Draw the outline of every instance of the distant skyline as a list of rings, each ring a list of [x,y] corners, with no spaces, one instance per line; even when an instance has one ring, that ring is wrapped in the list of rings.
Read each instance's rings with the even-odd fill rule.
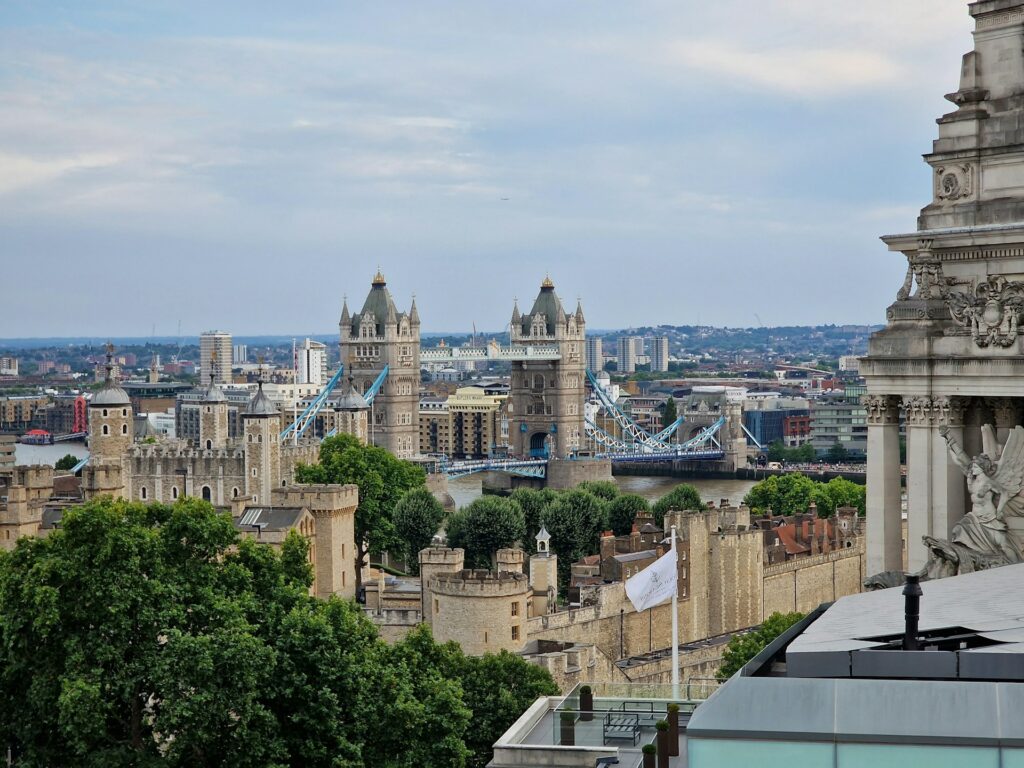
[[[935,118],[953,109],[941,96],[957,89],[961,55],[972,48],[966,0],[862,0],[854,5],[805,0],[682,2],[463,2],[346,4],[315,0],[297,7],[263,1],[208,3],[127,0],[62,4],[9,0],[0,11],[0,247],[4,286],[1,337],[175,335],[195,336],[206,328],[246,329],[246,335],[333,334],[345,293],[357,311],[379,264],[402,310],[415,292],[424,328],[499,328],[507,324],[515,296],[525,312],[548,272],[567,305],[581,297],[588,325],[597,328],[701,324],[738,327],[879,323],[901,284],[906,262],[877,239],[882,234],[914,231],[918,210],[930,200],[931,174],[921,159],[936,135]]]

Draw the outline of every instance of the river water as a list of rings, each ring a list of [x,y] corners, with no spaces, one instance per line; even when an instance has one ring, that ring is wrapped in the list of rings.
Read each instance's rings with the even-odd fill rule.
[[[637,494],[653,502],[670,492],[674,487],[685,482],[695,487],[704,501],[714,501],[717,505],[723,499],[728,499],[737,506],[756,481],[735,479],[701,479],[683,480],[661,476],[654,477],[622,476],[613,478],[621,492]],[[449,490],[457,505],[462,507],[482,495],[482,475],[472,475],[467,477],[449,481]]]

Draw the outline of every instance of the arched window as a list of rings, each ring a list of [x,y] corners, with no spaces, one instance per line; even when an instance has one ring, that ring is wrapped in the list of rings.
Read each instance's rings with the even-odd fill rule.
[[[173,488],[172,486],[172,498],[177,500],[179,492],[178,489],[175,485]]]
[[[210,487],[204,485],[202,488],[202,499],[205,501],[211,501],[212,496]]]
[[[102,427],[102,434],[105,435],[109,435],[109,425],[104,424]]]
[[[122,434],[127,436],[128,432],[128,428],[127,424],[123,424],[125,425],[122,425]]]
[[[257,436],[257,441],[258,443],[262,443],[262,434],[258,435]]]
[[[146,500],[148,496],[148,492],[146,486],[142,486],[140,490],[140,496],[142,500]]]
[[[212,440],[207,440],[206,443],[206,448],[209,449],[207,450],[212,449]]]
[[[127,417],[128,416],[128,412],[127,409],[122,409],[122,415],[123,417]]]
[[[102,415],[103,417],[107,417],[108,415],[108,411],[107,409],[103,409],[102,411]]]
[[[239,490],[237,487],[233,487],[232,490],[232,498],[237,498],[239,494]]]

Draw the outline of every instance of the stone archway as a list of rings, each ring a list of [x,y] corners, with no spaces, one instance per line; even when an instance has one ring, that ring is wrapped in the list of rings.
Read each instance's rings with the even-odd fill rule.
[[[537,432],[530,436],[530,456],[534,458],[547,458],[549,452],[547,443],[547,439],[550,433],[544,432]]]

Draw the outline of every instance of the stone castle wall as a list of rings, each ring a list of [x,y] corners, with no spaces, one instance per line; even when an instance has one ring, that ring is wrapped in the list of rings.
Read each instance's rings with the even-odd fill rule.
[[[862,545],[851,548],[772,565],[765,566],[762,614],[765,618],[776,612],[787,613],[797,611],[805,613],[825,602],[830,602],[843,596],[860,592],[865,573],[864,553]]]

